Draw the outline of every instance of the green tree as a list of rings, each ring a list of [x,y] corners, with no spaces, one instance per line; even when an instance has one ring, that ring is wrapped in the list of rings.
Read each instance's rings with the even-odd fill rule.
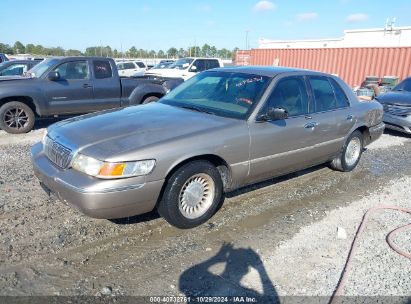
[[[204,44],[201,49],[201,56],[208,57],[209,57],[211,52],[211,48],[210,45],[206,44]],[[200,54],[196,55],[199,56],[200,56]]]
[[[18,54],[22,54],[25,53],[25,47],[20,41],[16,41],[13,47],[14,53]]]
[[[0,53],[10,54],[14,54],[13,48],[10,45],[6,44],[0,43]]]
[[[157,53],[157,57],[160,58],[164,58],[165,56],[165,54],[163,50],[159,50]]]
[[[181,48],[178,50],[178,57],[180,58],[189,56],[187,54],[187,51],[185,49]]]
[[[81,51],[73,49],[68,49],[68,51],[67,49],[65,53],[66,55],[67,56],[81,56],[83,55]]]
[[[30,54],[34,53],[35,45],[33,44],[27,44],[25,49],[26,53]]]
[[[178,51],[175,47],[171,47],[167,52],[168,56],[174,58],[178,57],[177,56]]]

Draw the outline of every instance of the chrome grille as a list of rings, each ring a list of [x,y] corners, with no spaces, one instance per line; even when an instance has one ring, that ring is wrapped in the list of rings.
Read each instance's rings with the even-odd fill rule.
[[[50,159],[53,163],[62,168],[67,168],[70,164],[72,156],[72,151],[66,147],[57,142],[53,140],[47,136],[45,142],[45,146],[44,148],[46,156]]]
[[[411,115],[411,107],[400,106],[396,105],[384,104],[384,111],[393,115],[400,116],[406,116]]]

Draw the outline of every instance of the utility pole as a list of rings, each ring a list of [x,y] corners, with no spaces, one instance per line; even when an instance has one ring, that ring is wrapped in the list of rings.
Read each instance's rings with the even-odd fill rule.
[[[246,32],[245,41],[246,50],[250,49],[249,48],[248,38],[249,30],[248,29],[244,32]]]

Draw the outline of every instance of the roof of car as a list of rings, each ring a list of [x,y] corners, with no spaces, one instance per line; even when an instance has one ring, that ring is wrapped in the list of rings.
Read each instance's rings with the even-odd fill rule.
[[[284,67],[261,66],[231,66],[229,67],[225,67],[213,69],[213,71],[221,71],[241,73],[245,73],[258,75],[270,77],[273,77],[279,74],[285,73],[296,72],[304,72],[312,74],[316,74],[323,75],[324,73],[314,71],[310,70],[294,68]]]
[[[3,62],[9,64],[7,65],[18,64],[27,63],[36,62],[35,60],[11,60],[9,61]]]

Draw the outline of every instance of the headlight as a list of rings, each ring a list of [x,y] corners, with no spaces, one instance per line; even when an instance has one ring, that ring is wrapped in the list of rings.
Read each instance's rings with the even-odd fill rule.
[[[82,154],[77,154],[73,160],[72,164],[72,168],[79,171],[92,176],[105,179],[116,178],[122,178],[136,176],[146,175],[150,173],[153,169],[155,165],[155,160],[145,160],[129,162],[117,162],[119,163],[104,162]]]

